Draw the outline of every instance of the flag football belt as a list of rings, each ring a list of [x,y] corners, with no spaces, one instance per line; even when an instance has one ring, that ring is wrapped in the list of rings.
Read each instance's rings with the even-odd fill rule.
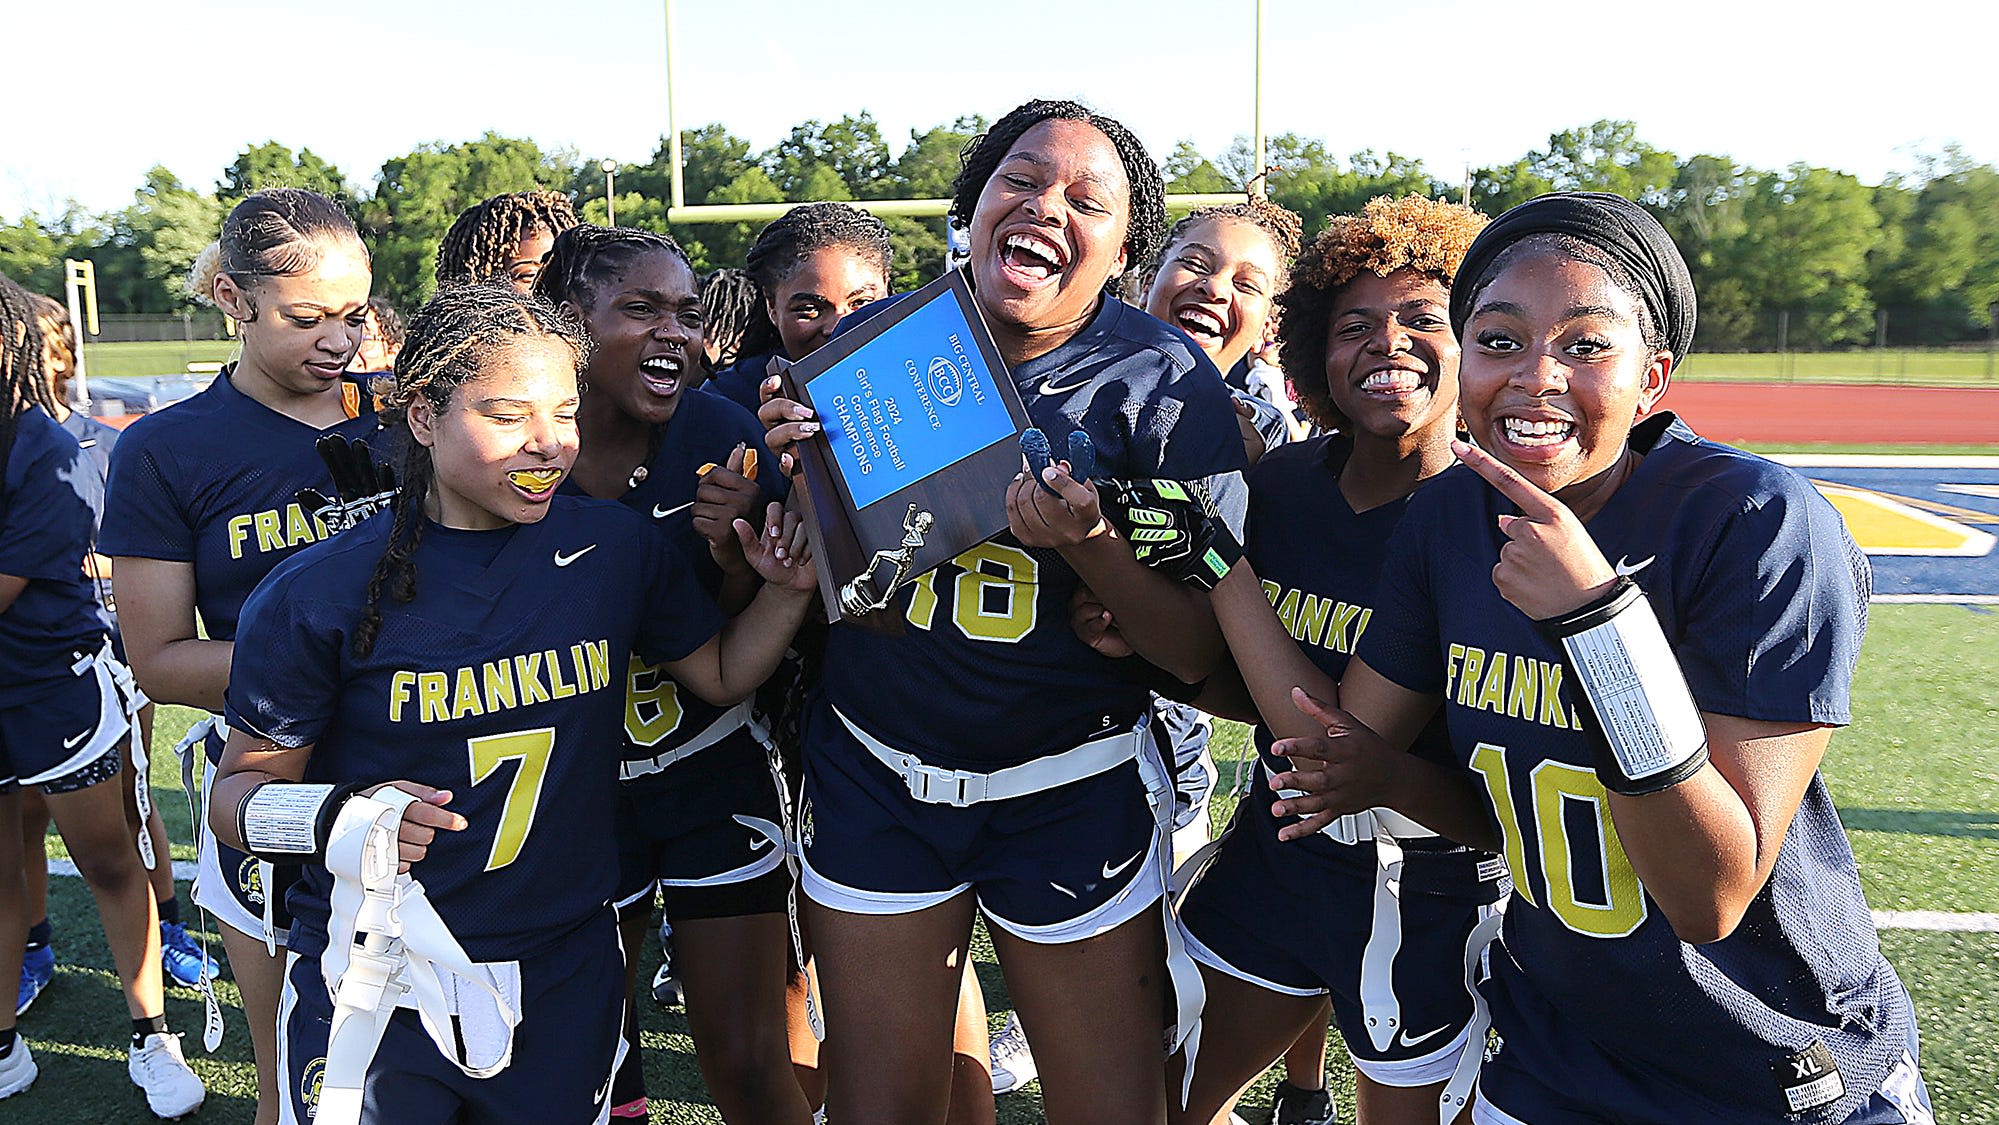
[[[1358,991],[1370,1038],[1377,1051],[1386,1051],[1401,1029],[1399,1000],[1394,990],[1393,965],[1402,945],[1403,933],[1400,907],[1404,864],[1403,839],[1437,838],[1438,834],[1406,816],[1386,808],[1375,808],[1341,816],[1319,830],[1320,834],[1347,846],[1371,841],[1376,849],[1371,924],[1360,967]],[[1278,797],[1286,799],[1303,795],[1302,790],[1277,790]]]
[[[725,712],[686,743],[648,759],[627,760],[620,763],[620,780],[627,781],[661,772],[670,766],[714,745],[739,728],[753,723],[750,700],[745,700]],[[767,735],[759,728],[753,732],[760,741],[767,741]]]
[[[416,880],[399,873],[398,833],[405,809],[418,798],[392,786],[373,796],[348,796],[334,819],[326,846],[326,868],[334,877],[326,951],[320,955],[321,972],[334,1006],[315,1125],[355,1125],[360,1119],[366,1076],[395,1008],[412,1008],[440,1052],[469,1077],[483,1079],[502,1072],[511,1062],[515,1029],[521,1019],[521,976],[519,962],[472,962]]]
[[[179,764],[197,850],[197,867],[201,844],[205,839],[213,846],[214,835],[207,830],[201,772],[207,765],[204,744],[211,733],[226,732],[222,716],[211,713],[193,723],[172,750]],[[209,974],[202,973],[197,986],[203,997],[204,1011],[203,1046],[211,1054],[219,1048],[225,1029],[222,1009]],[[266,892],[266,941],[274,948],[275,938],[270,902],[272,896]],[[275,882],[266,863],[260,874],[263,887],[270,888]],[[197,897],[196,904],[205,928],[209,916]]]
[[[1136,729],[1091,740],[1069,750],[989,773],[946,769],[928,765],[914,755],[894,749],[863,730],[835,706],[834,711],[851,734],[883,764],[901,777],[913,798],[921,802],[961,807],[1030,795],[1092,777],[1137,758],[1150,737],[1149,725],[1141,723]]]

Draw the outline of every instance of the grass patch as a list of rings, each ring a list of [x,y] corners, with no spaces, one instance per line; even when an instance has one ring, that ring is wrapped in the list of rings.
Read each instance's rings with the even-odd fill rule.
[[[88,376],[127,378],[187,374],[189,363],[222,363],[234,358],[239,348],[237,340],[184,342],[180,341],[97,343],[86,343],[84,356]]]
[[[1886,909],[1999,911],[1999,776],[1999,705],[1985,687],[1999,679],[1999,616],[1954,606],[1875,606],[1855,691],[1856,724],[1835,736],[1823,769],[1849,829],[1870,902]],[[69,1125],[144,1118],[143,1102],[123,1073],[125,1015],[89,894],[78,879],[56,879],[50,897],[63,967],[56,982],[21,1024],[45,1073],[33,1090],[6,1105],[39,1125]],[[1999,935],[1884,932],[1881,943],[1916,999],[1923,1036],[1925,1076],[1937,1101],[1938,1120],[1953,1125],[1999,1125],[1999,1108],[1988,1095],[1999,1065]],[[193,990],[169,988],[169,1018],[188,1038],[190,1060],[211,1090],[209,1103],[192,1122],[247,1123],[252,1119],[254,1068],[234,989],[226,979],[219,984],[230,1028],[214,1057],[199,1051],[200,1002]],[[700,1080],[684,1015],[644,1002],[640,1018],[655,1123],[719,1122]],[[159,709],[152,774],[160,807],[176,840],[188,840],[188,814],[169,747],[200,713],[167,706]],[[1210,815],[1218,828],[1235,807],[1230,784],[1245,766],[1244,728],[1218,723],[1214,748],[1222,779]],[[997,1029],[1009,1002],[991,947],[981,931],[973,953]],[[998,1103],[1002,1125],[1025,1125],[1042,1120],[1037,1085]],[[1246,1120],[1265,1120],[1279,1070],[1272,1069],[1254,1085],[1239,1109]],[[1351,1073],[1334,1032],[1329,1069],[1349,1121],[1353,1105]],[[658,951],[648,948],[643,979],[648,979]],[[176,858],[192,858],[191,846],[175,844]]]
[[[1999,374],[1995,374],[1985,351],[1892,349],[1827,352],[1756,353],[1698,353],[1690,358],[1683,372],[1676,369],[1674,378],[1698,382],[1790,382],[1816,384],[1895,384],[1941,386],[1999,386]]]

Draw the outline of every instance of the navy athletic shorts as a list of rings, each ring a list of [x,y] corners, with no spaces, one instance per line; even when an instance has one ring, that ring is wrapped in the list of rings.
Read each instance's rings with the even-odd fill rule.
[[[971,890],[987,919],[1026,940],[1049,944],[1081,940],[1107,931],[1156,906],[1164,890],[1156,854],[1156,822],[1135,760],[1055,789],[958,808],[916,800],[903,780],[861,744],[822,698],[814,704],[804,731],[805,799],[799,817],[805,864],[801,887],[817,904],[852,913],[885,915],[918,912]]]
[[[94,655],[77,653],[74,675],[57,679],[32,698],[0,708],[0,794],[18,786],[35,785],[50,795],[74,791],[116,776],[123,758],[118,749],[129,727],[122,700],[109,669]]]
[[[714,744],[657,772],[620,783],[616,829],[620,861],[618,907],[649,909],[654,885],[663,892],[666,916],[674,921],[785,912],[791,881],[786,859],[787,800],[772,766],[773,754],[747,724]]]
[[[1322,835],[1295,842],[1279,842],[1266,773],[1261,765],[1213,859],[1180,903],[1179,918],[1191,955],[1207,968],[1284,995],[1330,995],[1338,1025],[1357,1068],[1380,1084],[1405,1087],[1448,1080],[1468,1042],[1475,1005],[1467,981],[1468,938],[1506,891],[1499,860],[1434,838],[1400,841],[1404,856],[1398,894],[1389,896],[1382,932],[1376,935],[1377,845],[1371,838],[1347,845]],[[1387,970],[1393,1007],[1381,1003],[1370,1012],[1362,1000],[1362,970],[1371,940]]]

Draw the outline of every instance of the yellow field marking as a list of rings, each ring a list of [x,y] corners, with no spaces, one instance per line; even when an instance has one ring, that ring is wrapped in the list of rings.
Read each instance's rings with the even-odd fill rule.
[[[1871,490],[1815,479],[1814,484],[1841,514],[1855,540],[1868,554],[1958,557],[1981,557],[1991,553],[1995,544],[1994,535],[1921,510],[1898,498]]]

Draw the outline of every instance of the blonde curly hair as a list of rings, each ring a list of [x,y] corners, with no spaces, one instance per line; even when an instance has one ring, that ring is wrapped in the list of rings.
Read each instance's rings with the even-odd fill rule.
[[[1371,199],[1358,215],[1335,215],[1293,266],[1289,286],[1276,300],[1281,313],[1278,334],[1294,396],[1310,419],[1325,429],[1341,429],[1348,423],[1332,403],[1323,368],[1329,322],[1337,293],[1363,271],[1382,277],[1406,268],[1435,278],[1448,288],[1471,245],[1490,219],[1467,206],[1417,196],[1385,197]]]

